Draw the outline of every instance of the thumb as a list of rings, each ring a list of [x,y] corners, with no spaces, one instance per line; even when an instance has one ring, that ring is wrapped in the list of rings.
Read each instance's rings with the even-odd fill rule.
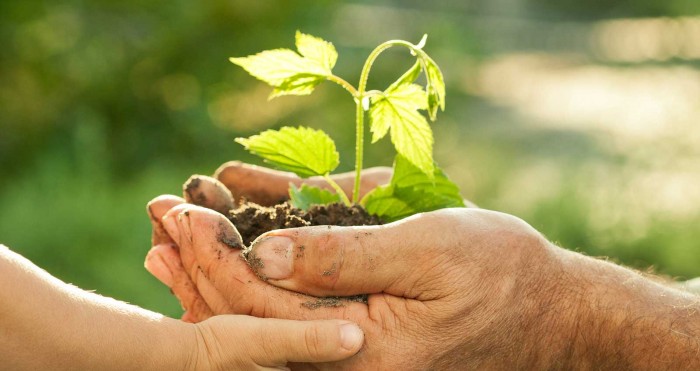
[[[323,226],[288,229],[272,231],[262,235],[253,243],[247,257],[253,270],[270,284],[290,290],[316,296],[371,294],[383,292],[406,298],[416,298],[426,292],[434,292],[445,273],[435,267],[444,267],[446,262],[454,259],[455,250],[444,247],[455,246],[459,237],[454,220],[457,213],[447,210],[416,215],[397,222],[380,226],[340,227]]]
[[[225,315],[214,317],[200,324],[206,327],[201,333],[205,338],[209,335],[220,342],[215,355],[218,359],[210,360],[223,367],[239,364],[240,359],[226,359],[237,354],[249,359],[259,366],[268,367],[283,366],[290,362],[328,362],[337,361],[350,357],[359,351],[364,341],[364,333],[356,324],[347,321],[335,320],[300,321],[276,319],[263,319],[254,317]],[[228,346],[236,347],[237,349],[226,350]],[[210,343],[206,348],[211,349]]]

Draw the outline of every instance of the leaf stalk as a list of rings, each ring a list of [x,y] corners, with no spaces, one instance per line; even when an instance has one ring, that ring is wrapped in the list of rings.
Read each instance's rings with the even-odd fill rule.
[[[346,206],[352,206],[352,204],[347,196],[341,187],[332,179],[328,173],[327,173],[323,175],[323,177],[326,181],[335,191],[340,197],[343,202]]]

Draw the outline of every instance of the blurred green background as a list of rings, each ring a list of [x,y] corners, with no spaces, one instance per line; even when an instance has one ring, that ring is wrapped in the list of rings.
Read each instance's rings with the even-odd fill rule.
[[[356,83],[363,58],[380,42],[397,37],[417,42],[423,33],[430,34],[426,49],[443,69],[448,85],[447,109],[435,125],[437,161],[463,189],[463,195],[481,206],[519,215],[562,246],[679,278],[700,276],[700,66],[700,2],[693,0],[613,0],[331,1],[97,1],[0,1],[0,220],[0,240],[67,282],[177,317],[182,313],[174,297],[142,268],[151,233],[144,204],[159,193],[180,193],[181,185],[192,173],[210,174],[222,162],[233,159],[253,161],[232,139],[266,128],[301,124],[326,129],[339,144],[343,171],[352,169],[354,106],[344,90],[325,83],[310,97],[282,97],[267,103],[269,88],[226,61],[229,56],[243,56],[269,48],[292,47],[296,29],[333,41],[341,55],[335,73]],[[382,88],[412,63],[404,51],[386,53],[374,68],[369,87]],[[388,143],[368,147],[368,165],[391,164]]]

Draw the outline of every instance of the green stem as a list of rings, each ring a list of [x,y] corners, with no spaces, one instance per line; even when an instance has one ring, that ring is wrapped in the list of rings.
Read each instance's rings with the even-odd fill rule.
[[[352,204],[345,193],[339,185],[330,177],[328,173],[323,176],[326,181],[336,192],[341,198],[344,204],[348,206],[351,206]]]
[[[353,97],[357,97],[357,90],[349,83],[345,80],[335,75],[329,75],[331,76],[327,76],[327,80],[333,82],[334,82],[342,87],[350,93]]]
[[[377,57],[384,51],[394,46],[404,46],[411,50],[415,55],[421,52],[416,46],[406,41],[400,40],[390,40],[379,45],[371,52],[363,67],[360,78],[356,94],[354,94],[356,102],[356,141],[355,176],[352,199],[356,204],[359,200],[361,173],[363,165],[364,129],[364,110],[362,102],[364,98],[369,96],[366,91],[366,87],[370,70]]]

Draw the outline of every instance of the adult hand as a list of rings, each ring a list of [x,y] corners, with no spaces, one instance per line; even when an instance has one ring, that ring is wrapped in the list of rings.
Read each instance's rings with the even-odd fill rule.
[[[164,227],[180,247],[182,269],[177,274],[189,276],[199,296],[212,313],[243,313],[257,316],[300,319],[319,318],[341,318],[358,323],[365,333],[366,344],[360,354],[338,364],[314,365],[318,367],[369,369],[523,368],[700,368],[696,354],[700,332],[700,305],[697,297],[660,285],[624,268],[556,248],[523,221],[506,214],[476,209],[450,209],[421,214],[383,226],[349,227],[312,227],[272,231],[260,237],[249,254],[259,275],[267,278],[267,285],[259,280],[240,257],[240,251],[227,244],[235,231],[225,218],[207,209],[184,204],[167,211]],[[369,294],[368,305],[362,303],[311,299],[291,291],[318,296]]]
[[[243,198],[249,201],[265,206],[272,206],[288,199],[289,183],[299,187],[302,183],[333,191],[324,178],[319,176],[302,179],[293,173],[274,170],[262,167],[247,164],[236,161],[232,161],[224,164],[216,170],[214,177],[224,185],[232,194],[235,202]],[[360,197],[380,185],[388,183],[391,177],[392,171],[390,167],[375,167],[362,170],[360,186]],[[344,173],[332,175],[333,180],[351,197],[355,172]]]
[[[273,231],[259,237],[248,257],[259,262],[257,272],[252,272],[237,250],[226,244],[236,231],[225,218],[210,210],[183,203],[166,212],[164,226],[180,249],[182,269],[177,275],[188,276],[199,291],[196,300],[213,313],[243,313],[258,316],[301,319],[320,318],[346,319],[358,323],[365,333],[366,344],[361,353],[342,364],[326,365],[332,368],[381,369],[420,369],[458,367],[505,367],[512,364],[512,351],[516,351],[522,363],[536,360],[526,358],[538,344],[526,335],[525,328],[536,331],[549,325],[535,320],[552,301],[541,303],[531,297],[530,293],[556,285],[539,275],[528,274],[551,259],[547,243],[526,224],[508,215],[475,209],[452,209],[423,214],[384,226],[356,227],[314,227]],[[316,299],[295,294],[292,290],[316,296],[370,294],[367,305],[359,302]],[[505,333],[518,347],[502,343]],[[267,284],[257,279],[256,274],[267,278]],[[564,351],[557,352],[550,346],[553,358]],[[184,304],[192,309],[198,305]]]
[[[328,189],[330,185],[321,177],[314,177],[303,179],[292,173],[275,170],[233,161],[224,164],[217,169],[213,178],[195,175],[190,178],[183,187],[185,199],[171,195],[162,195],[149,202],[147,209],[152,225],[152,247],[146,257],[145,266],[148,271],[170,288],[183,305],[185,312],[182,319],[191,322],[197,322],[215,315],[201,297],[196,286],[188,275],[182,274],[183,270],[179,248],[163,227],[162,219],[169,210],[178,205],[188,202],[226,214],[232,207],[243,199],[265,206],[271,206],[287,199],[289,183],[299,186],[303,183]],[[378,186],[389,182],[392,173],[389,167],[376,167],[363,170],[361,180],[360,192],[361,196]],[[344,173],[331,176],[349,196],[353,192],[354,173]]]

